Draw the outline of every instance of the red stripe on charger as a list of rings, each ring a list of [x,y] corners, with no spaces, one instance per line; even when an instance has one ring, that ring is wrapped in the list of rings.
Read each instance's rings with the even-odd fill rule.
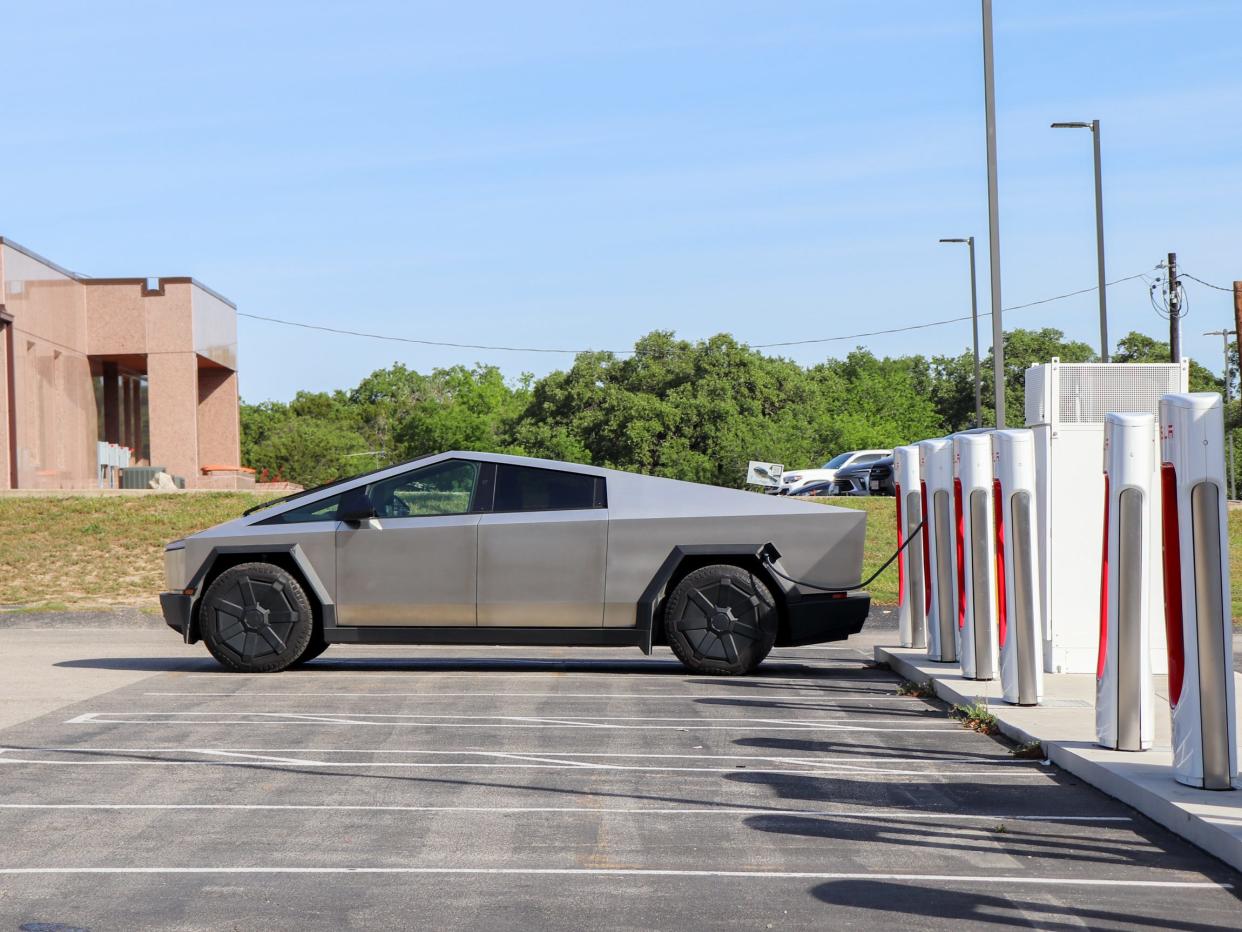
[[[1168,659],[1168,679],[1171,706],[1177,707],[1183,685],[1185,662],[1183,634],[1183,613],[1179,513],[1177,495],[1177,476],[1173,463],[1164,462],[1161,467],[1163,568],[1166,638]]]
[[[966,613],[966,588],[965,565],[963,489],[960,478],[954,478],[954,491],[956,535],[957,583],[958,607],[958,621],[959,629],[964,629]]]

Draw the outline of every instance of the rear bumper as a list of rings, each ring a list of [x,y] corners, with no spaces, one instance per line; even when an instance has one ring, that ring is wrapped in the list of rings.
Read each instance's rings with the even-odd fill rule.
[[[192,605],[192,597],[181,592],[167,591],[160,593],[160,604],[164,619],[167,625],[182,635],[184,639],[188,630]]]
[[[842,640],[860,631],[869,613],[871,597],[869,593],[859,590],[843,596],[826,593],[796,594],[788,592],[786,604],[786,625],[775,646],[797,646]]]

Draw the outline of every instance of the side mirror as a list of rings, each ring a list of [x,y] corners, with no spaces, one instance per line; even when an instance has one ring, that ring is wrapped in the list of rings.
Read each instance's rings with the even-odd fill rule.
[[[352,489],[344,493],[336,515],[337,520],[356,525],[371,518],[375,517],[375,510],[364,486]]]

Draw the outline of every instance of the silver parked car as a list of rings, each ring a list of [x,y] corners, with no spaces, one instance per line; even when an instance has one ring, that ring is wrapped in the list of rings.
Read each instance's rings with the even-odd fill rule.
[[[218,662],[237,672],[272,672],[315,658],[333,643],[637,646],[649,654],[653,644],[668,644],[685,665],[700,673],[748,673],[777,645],[799,645],[843,639],[861,629],[871,598],[857,587],[862,563],[866,513],[745,492],[574,464],[503,455],[449,451],[266,503],[235,519],[166,546],[167,590],[160,597],[165,619],[190,644],[202,639]]]

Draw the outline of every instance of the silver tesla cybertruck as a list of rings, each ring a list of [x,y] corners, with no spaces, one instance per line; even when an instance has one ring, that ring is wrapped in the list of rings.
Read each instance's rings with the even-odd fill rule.
[[[863,556],[865,512],[575,464],[504,455],[448,451],[259,505],[241,517],[166,545],[166,590],[160,597],[165,620],[191,644],[201,639],[221,665],[240,672],[275,672],[314,658],[334,643],[373,644],[635,646],[650,654],[653,644],[667,644],[688,668],[707,675],[751,672],[774,647],[842,640],[861,629],[871,597],[858,589]]]

